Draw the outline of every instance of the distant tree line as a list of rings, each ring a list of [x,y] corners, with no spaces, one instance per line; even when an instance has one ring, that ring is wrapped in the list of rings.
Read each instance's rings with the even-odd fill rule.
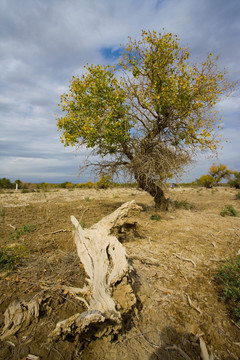
[[[98,181],[94,182],[90,181],[83,183],[79,183],[75,184],[71,182],[67,181],[59,184],[55,183],[54,184],[45,182],[39,183],[38,184],[22,182],[21,180],[16,180],[12,183],[9,179],[5,178],[6,177],[0,179],[0,189],[15,189],[18,183],[18,188],[24,191],[47,190],[59,188],[67,189],[71,189],[76,188],[81,189],[88,188],[105,189],[113,187],[138,187],[138,184],[135,182],[129,183],[120,183],[114,182],[110,175],[101,175]],[[227,185],[233,187],[240,188],[240,172],[229,169],[226,165],[220,164],[213,164],[210,168],[207,174],[202,175],[200,178],[191,183],[182,183],[181,186],[202,186],[207,188],[211,188],[222,184],[221,181],[226,180],[228,181],[223,185]]]
[[[23,182],[19,180],[15,180],[13,183],[8,179],[4,177],[0,179],[0,189],[15,189],[18,183],[18,189],[24,190],[23,192],[44,190],[43,191],[57,188],[68,189],[78,188],[81,189],[87,188],[106,189],[112,187],[136,187],[137,185],[135,182],[131,183],[120,183],[114,182],[110,175],[103,175],[99,177],[98,181],[94,182],[90,181],[83,183],[79,183],[75,184],[71,182],[67,181],[59,184],[57,183],[49,183],[45,182],[39,183],[29,183]]]
[[[8,179],[4,177],[0,179],[0,188],[3,189],[11,189],[16,188],[16,184],[18,184],[18,186],[20,189],[23,184],[20,180],[15,180],[13,184],[9,179]]]

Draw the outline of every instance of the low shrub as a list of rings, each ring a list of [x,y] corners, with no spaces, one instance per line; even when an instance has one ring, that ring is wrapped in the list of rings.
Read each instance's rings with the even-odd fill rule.
[[[68,189],[74,188],[76,186],[72,183],[67,181],[60,184],[60,186],[61,188]]]
[[[153,220],[160,221],[161,219],[160,215],[158,214],[155,214],[151,215],[150,219]]]
[[[14,240],[18,240],[22,234],[32,232],[36,229],[35,225],[29,224],[25,224],[23,225],[18,229],[16,229],[14,233],[11,233],[10,238],[10,239]]]
[[[226,205],[224,209],[220,212],[220,215],[224,217],[225,216],[230,216],[237,217],[238,215],[238,211],[231,205]]]
[[[99,182],[98,180],[95,184],[95,185],[97,189],[109,189],[107,188],[112,187],[112,179],[110,175],[103,175],[105,176],[100,176]]]
[[[190,210],[195,208],[195,206],[191,204],[186,200],[180,200],[182,201],[175,200],[173,203],[174,207],[177,209],[181,209]]]
[[[236,199],[240,200],[240,193],[239,191],[236,195]]]
[[[76,188],[80,188],[78,189],[85,188],[92,188],[94,187],[94,183],[91,181],[89,181],[85,183],[80,183],[76,184]]]
[[[0,249],[0,271],[11,270],[17,265],[19,264],[21,260],[26,254],[26,246],[24,245],[22,245],[17,247],[11,248],[9,248],[5,246],[2,246]]]
[[[4,247],[1,247],[0,250],[0,271],[4,270],[8,270],[13,268],[14,264],[16,263],[16,259],[14,255],[10,253],[8,249]]]
[[[230,259],[225,262],[219,269],[215,276],[215,279],[220,286],[221,294],[223,298],[229,305],[231,314],[235,317],[236,321],[240,324],[240,254],[238,256]]]

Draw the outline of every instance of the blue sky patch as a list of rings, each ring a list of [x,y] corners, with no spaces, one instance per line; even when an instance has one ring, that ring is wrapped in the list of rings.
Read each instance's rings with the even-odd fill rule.
[[[121,55],[123,51],[122,47],[121,49],[120,47],[116,49],[115,47],[105,47],[100,50],[102,55],[108,60],[114,60],[118,59]]]

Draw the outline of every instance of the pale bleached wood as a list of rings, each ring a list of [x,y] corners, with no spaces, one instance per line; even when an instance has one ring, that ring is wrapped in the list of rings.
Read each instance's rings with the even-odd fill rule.
[[[74,293],[81,293],[86,294],[86,289],[89,289],[86,297],[89,305],[89,309],[83,313],[74,315],[70,318],[58,323],[54,331],[50,334],[50,338],[65,338],[70,332],[74,337],[73,328],[77,335],[87,332],[93,324],[96,329],[96,324],[106,323],[105,327],[101,326],[101,331],[97,335],[98,337],[106,333],[117,332],[121,327],[122,315],[130,311],[136,302],[136,298],[130,285],[128,280],[130,268],[128,262],[125,247],[118,240],[114,233],[127,223],[135,223],[130,218],[142,209],[132,201],[124,204],[111,214],[107,216],[89,229],[83,229],[75,217],[71,215],[71,221],[74,227],[74,239],[76,246],[78,255],[83,265],[88,278],[86,279],[88,284],[82,289],[78,289],[74,288]]]
[[[39,316],[40,305],[42,301],[42,297],[35,297],[29,302],[22,301],[18,300],[15,300],[9,305],[4,314],[4,327],[0,336],[0,340],[4,340],[9,337],[17,333],[20,329],[27,328],[33,320],[38,318]]]
[[[67,287],[62,287],[75,295],[77,299],[85,304],[88,310],[74,315],[69,318],[59,322],[49,336],[49,340],[64,339],[69,335],[76,338],[78,342],[87,338],[98,337],[113,333],[117,333],[122,326],[122,315],[129,313],[136,302],[136,298],[131,285],[130,276],[130,272],[131,268],[128,263],[125,247],[121,244],[115,235],[126,224],[134,225],[136,222],[134,216],[142,209],[132,201],[124,204],[111,214],[107,216],[89,229],[83,229],[76,218],[71,215],[71,220],[74,227],[73,233],[78,255],[84,267],[87,276],[86,280],[87,284],[83,288]],[[31,322],[39,317],[40,310],[40,306],[49,296],[42,293],[36,296],[29,302],[18,300],[14,300],[7,308],[4,315],[5,319],[3,328],[0,339],[3,340],[15,334],[19,331],[29,326]],[[77,297],[79,293],[84,297]]]

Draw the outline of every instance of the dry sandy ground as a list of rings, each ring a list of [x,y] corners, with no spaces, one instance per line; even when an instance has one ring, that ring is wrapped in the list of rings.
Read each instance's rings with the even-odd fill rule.
[[[210,189],[176,188],[169,191],[169,196],[174,200],[186,200],[195,207],[190,210],[180,209],[161,214],[161,221],[151,220],[151,215],[156,214],[151,197],[144,192],[133,189],[92,190],[64,190],[42,193],[11,193],[0,194],[0,242],[16,248],[20,246],[21,264],[13,271],[0,273],[1,296],[0,301],[0,326],[3,327],[3,314],[12,300],[17,299],[29,300],[42,291],[45,295],[45,301],[38,320],[22,331],[0,343],[0,359],[23,359],[29,354],[39,355],[40,359],[61,360],[59,359],[110,360],[200,359],[199,335],[203,338],[209,351],[214,355],[214,359],[228,360],[240,358],[240,329],[234,324],[229,316],[229,309],[219,296],[218,288],[213,278],[218,266],[226,259],[237,254],[240,248],[240,217],[219,216],[225,205],[231,204],[240,212],[240,200],[236,200],[236,190],[227,188]],[[84,282],[84,272],[77,257],[71,232],[70,215],[74,215],[82,225],[88,227],[116,209],[123,203],[134,199],[144,210],[137,219],[140,225],[138,236],[130,236],[125,239],[124,244],[133,267],[134,289],[138,298],[138,307],[132,319],[127,319],[123,333],[116,338],[95,339],[84,350],[76,349],[71,339],[54,343],[47,343],[47,336],[55,327],[56,323],[84,309],[74,297],[60,289],[62,285],[76,286],[81,287]],[[18,229],[27,224],[35,225],[35,230],[21,235],[18,239],[10,238],[14,227]]]

